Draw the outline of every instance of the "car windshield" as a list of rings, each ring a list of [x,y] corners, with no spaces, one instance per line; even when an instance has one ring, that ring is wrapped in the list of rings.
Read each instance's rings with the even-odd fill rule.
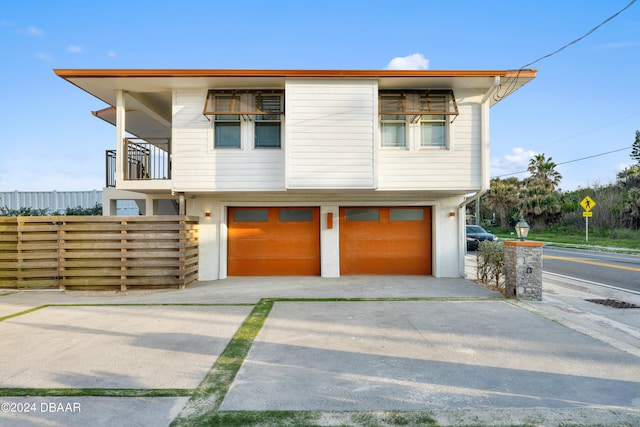
[[[467,226],[467,233],[486,233],[486,230],[479,226]]]

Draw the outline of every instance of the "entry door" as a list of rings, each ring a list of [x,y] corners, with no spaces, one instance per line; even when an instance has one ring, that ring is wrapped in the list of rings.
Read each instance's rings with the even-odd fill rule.
[[[350,207],[340,209],[340,244],[341,274],[368,274],[431,275],[431,207]]]

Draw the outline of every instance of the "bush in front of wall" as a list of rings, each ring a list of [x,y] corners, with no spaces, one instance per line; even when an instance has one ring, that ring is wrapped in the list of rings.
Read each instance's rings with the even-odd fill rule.
[[[496,241],[482,241],[479,245],[477,253],[477,278],[483,283],[489,284],[490,282],[500,289],[504,287],[504,278],[503,274],[504,270],[504,246],[502,242]]]

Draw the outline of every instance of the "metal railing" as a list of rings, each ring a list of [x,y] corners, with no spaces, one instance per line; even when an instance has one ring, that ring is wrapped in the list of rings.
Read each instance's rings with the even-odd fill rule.
[[[123,174],[125,180],[160,180],[171,179],[171,163],[170,142],[170,138],[125,138],[124,151],[124,157],[126,161]],[[116,170],[117,166],[115,150],[107,150],[106,155],[106,181],[107,187],[116,187]]]
[[[116,187],[116,150],[106,150],[106,187]]]

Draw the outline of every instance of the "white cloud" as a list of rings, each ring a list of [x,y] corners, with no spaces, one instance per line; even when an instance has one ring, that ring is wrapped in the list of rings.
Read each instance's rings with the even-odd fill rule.
[[[617,163],[614,168],[614,171],[616,174],[624,170],[629,168],[636,164],[633,162],[619,162],[621,163]]]
[[[45,62],[49,62],[48,63],[52,62],[53,57],[51,54],[43,52],[39,52],[36,54],[36,58]]]
[[[115,58],[117,55],[115,51],[111,50],[107,51],[107,56],[111,58]]]
[[[429,68],[429,60],[419,53],[415,53],[404,57],[397,57],[392,59],[387,65],[384,69],[393,70],[425,70]]]
[[[20,31],[20,33],[25,34],[31,36],[40,37],[44,35],[44,31],[36,27],[30,26]]]
[[[631,48],[636,47],[640,45],[640,42],[636,42],[633,41],[629,42],[614,42],[602,44],[598,46],[598,48],[603,49],[618,49]]]
[[[528,166],[530,159],[535,156],[535,152],[531,150],[527,150],[517,147],[512,150],[513,154],[509,155],[509,154],[505,155],[504,158],[506,162],[520,166],[524,166],[524,167]]]
[[[526,150],[520,147],[512,148],[512,154],[507,154],[500,158],[493,158],[491,161],[491,176],[499,176],[501,175],[525,171],[526,172],[530,159],[537,154],[531,150]]]
[[[84,50],[82,46],[74,45],[69,45],[67,49],[68,52],[78,54],[83,52]]]

